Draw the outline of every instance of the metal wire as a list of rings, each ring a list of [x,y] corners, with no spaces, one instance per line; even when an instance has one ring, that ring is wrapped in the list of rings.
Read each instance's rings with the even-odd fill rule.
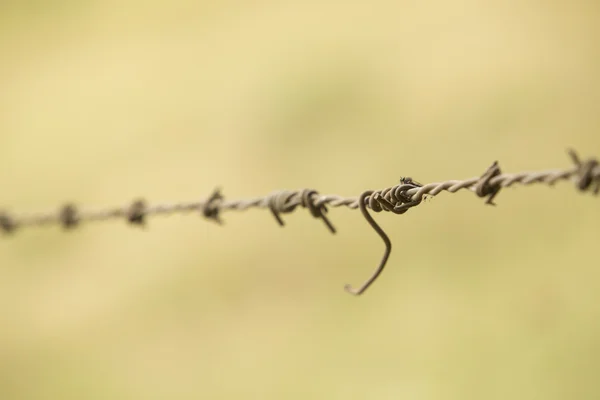
[[[65,230],[71,230],[84,223],[104,221],[114,219],[124,219],[132,225],[145,225],[147,217],[155,215],[167,215],[198,212],[206,218],[222,225],[221,213],[227,211],[243,211],[253,208],[268,208],[280,226],[285,226],[282,214],[294,212],[298,207],[306,208],[314,218],[321,219],[332,234],[336,233],[335,228],[326,216],[328,207],[346,207],[352,209],[360,209],[364,218],[382,239],[385,246],[384,255],[371,277],[356,290],[350,285],[345,286],[346,291],[355,295],[360,295],[376,280],[383,270],[391,253],[391,242],[388,236],[372,217],[369,211],[376,212],[383,211],[402,214],[421,203],[426,195],[435,196],[443,191],[455,193],[463,188],[472,191],[478,196],[486,199],[486,204],[494,205],[493,200],[502,188],[517,184],[526,185],[537,183],[552,185],[561,180],[569,180],[574,182],[578,190],[583,191],[591,190],[595,196],[600,192],[600,163],[594,158],[582,161],[573,150],[567,150],[574,164],[571,168],[560,170],[550,170],[505,174],[501,173],[498,162],[494,162],[482,175],[464,180],[451,180],[423,185],[407,177],[400,179],[400,183],[394,186],[378,190],[366,190],[357,197],[346,197],[335,195],[320,195],[316,190],[310,189],[276,191],[266,196],[252,199],[226,200],[218,188],[205,200],[167,204],[148,205],[144,199],[137,199],[126,206],[109,208],[93,211],[81,211],[72,203],[65,204],[56,211],[27,215],[16,216],[4,211],[0,211],[0,228],[4,233],[11,234],[22,228],[52,225],[62,225]]]

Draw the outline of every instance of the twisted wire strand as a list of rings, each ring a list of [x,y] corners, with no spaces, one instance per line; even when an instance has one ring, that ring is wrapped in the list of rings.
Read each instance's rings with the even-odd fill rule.
[[[526,185],[540,183],[552,186],[559,181],[573,181],[577,189],[583,192],[590,191],[596,196],[600,191],[600,164],[596,158],[581,160],[574,150],[569,149],[568,153],[574,165],[570,168],[562,170],[557,169],[506,174],[501,172],[498,162],[494,162],[481,176],[460,180],[451,180],[423,185],[409,178],[401,178],[399,184],[379,190],[366,190],[357,197],[347,197],[336,195],[320,195],[315,189],[289,190],[281,190],[273,192],[267,196],[250,199],[226,200],[217,187],[205,200],[152,205],[148,205],[144,199],[137,199],[128,205],[97,210],[80,211],[74,203],[67,203],[55,211],[14,216],[6,211],[0,211],[0,230],[8,234],[25,227],[39,227],[51,225],[62,225],[65,230],[71,230],[84,222],[96,222],[123,218],[132,225],[145,225],[148,216],[197,213],[218,224],[223,224],[221,213],[227,211],[245,211],[252,208],[269,209],[279,226],[285,226],[282,214],[294,212],[298,207],[306,208],[314,218],[321,219],[326,227],[332,234],[336,234],[336,229],[327,217],[328,207],[346,207],[350,209],[360,209],[364,218],[384,242],[385,250],[379,264],[370,277],[357,289],[348,284],[344,286],[346,291],[355,295],[361,295],[381,274],[391,253],[392,246],[389,237],[373,218],[370,212],[391,212],[395,214],[402,214],[421,203],[428,196],[435,196],[442,192],[455,193],[463,189],[474,192],[479,197],[486,198],[486,204],[495,205],[493,201],[502,188],[517,184]]]

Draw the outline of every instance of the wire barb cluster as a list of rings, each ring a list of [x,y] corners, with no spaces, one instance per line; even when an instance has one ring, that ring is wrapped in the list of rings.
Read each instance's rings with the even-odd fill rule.
[[[596,158],[581,160],[574,150],[567,150],[574,165],[570,169],[502,174],[497,160],[480,176],[463,180],[451,180],[423,185],[407,177],[401,178],[399,184],[385,189],[364,191],[357,197],[346,197],[334,195],[321,195],[314,189],[276,191],[264,197],[246,200],[226,200],[217,187],[206,200],[149,206],[144,199],[137,199],[128,206],[104,209],[99,211],[80,211],[74,203],[66,203],[58,211],[31,215],[14,216],[6,211],[0,211],[0,230],[7,234],[13,233],[20,228],[50,225],[62,225],[65,230],[71,230],[86,222],[102,221],[123,217],[129,224],[141,226],[145,225],[147,216],[194,212],[222,226],[221,214],[225,211],[243,211],[253,208],[268,208],[279,225],[285,226],[282,214],[294,212],[299,206],[308,210],[313,218],[322,220],[328,230],[334,235],[337,231],[326,215],[328,211],[327,206],[360,209],[362,215],[384,242],[385,251],[377,267],[371,276],[358,288],[346,285],[345,290],[354,295],[361,295],[379,277],[385,266],[391,253],[392,244],[386,233],[376,222],[370,212],[391,212],[395,214],[403,214],[423,201],[426,195],[435,196],[443,191],[454,193],[462,189],[473,191],[478,197],[486,198],[486,204],[495,205],[493,201],[502,188],[512,186],[517,183],[528,185],[535,183],[543,183],[551,186],[561,179],[574,181],[577,189],[584,192],[590,190],[596,196],[600,191],[600,164]]]

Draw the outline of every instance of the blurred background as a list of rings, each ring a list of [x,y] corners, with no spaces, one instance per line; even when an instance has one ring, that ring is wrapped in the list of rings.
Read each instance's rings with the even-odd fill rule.
[[[504,172],[570,167],[566,147],[578,148],[582,157],[600,156],[600,87],[600,3],[593,1],[426,2],[377,0],[368,2],[209,1],[5,1],[0,2],[0,206],[16,214],[57,209],[67,200],[87,209],[125,204],[142,195],[151,203],[203,199],[218,185],[229,199],[263,196],[277,189],[315,188],[322,193],[350,196],[396,184],[402,175],[429,182],[478,176],[496,159]],[[304,209],[285,216],[286,228],[280,228],[266,209],[224,214],[225,225],[221,227],[196,215],[151,218],[146,229],[133,228],[121,220],[85,225],[67,234],[57,227],[24,230],[0,239],[0,398],[5,399],[210,399],[258,398],[265,399],[597,399],[600,395],[600,273],[597,267],[599,200],[566,184],[503,189],[494,209],[469,192],[443,193],[403,215],[375,214],[395,245],[385,273],[360,299],[343,292],[344,283],[360,284],[371,274],[383,253],[383,243],[356,210],[332,209],[328,215],[340,232],[333,236]]]

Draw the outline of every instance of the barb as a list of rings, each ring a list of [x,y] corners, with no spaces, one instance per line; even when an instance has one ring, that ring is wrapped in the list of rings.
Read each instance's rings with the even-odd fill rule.
[[[357,296],[365,292],[383,271],[391,253],[391,241],[383,229],[375,221],[369,211],[378,212],[386,211],[396,214],[403,214],[423,201],[426,196],[435,196],[443,191],[454,193],[462,189],[470,190],[480,197],[486,199],[485,204],[496,205],[493,201],[502,188],[509,187],[516,184],[529,185],[536,183],[543,183],[551,186],[562,180],[574,182],[577,189],[583,192],[590,190],[596,196],[600,191],[600,164],[596,158],[581,160],[574,150],[569,149],[568,153],[574,165],[570,168],[562,170],[548,170],[508,174],[502,173],[496,160],[485,172],[479,176],[463,180],[451,180],[423,185],[408,177],[400,178],[399,184],[385,189],[364,191],[359,197],[346,197],[335,195],[320,195],[316,190],[310,189],[276,191],[267,196],[246,200],[226,200],[217,188],[206,200],[149,206],[144,199],[137,199],[128,206],[83,212],[73,203],[64,204],[58,211],[37,214],[16,216],[6,211],[0,211],[0,230],[7,234],[12,234],[21,228],[59,225],[70,231],[84,223],[104,221],[114,219],[123,219],[132,225],[145,226],[147,218],[151,216],[195,212],[210,220],[222,225],[221,214],[226,211],[245,211],[252,208],[268,208],[280,226],[285,226],[281,214],[293,212],[299,207],[307,209],[314,218],[321,219],[330,232],[335,234],[336,230],[326,215],[328,207],[344,207],[361,210],[362,215],[384,242],[385,248],[383,256],[378,266],[368,280],[355,290],[350,284],[345,286],[346,291]]]

